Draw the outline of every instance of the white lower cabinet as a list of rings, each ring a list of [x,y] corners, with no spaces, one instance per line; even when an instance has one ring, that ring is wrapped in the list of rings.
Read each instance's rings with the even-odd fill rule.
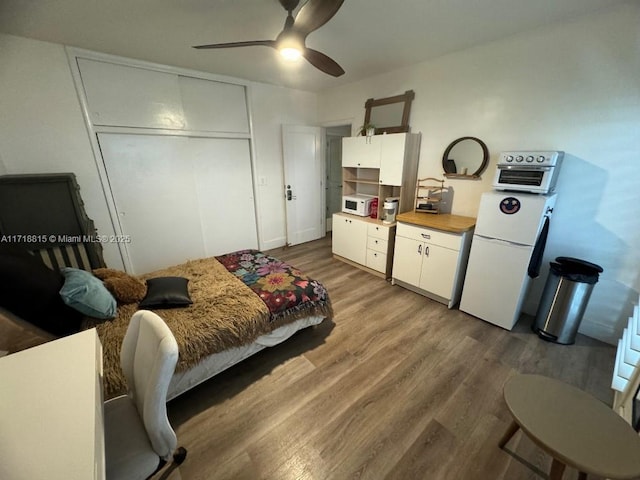
[[[367,229],[367,224],[355,218],[348,216],[338,214],[334,214],[332,225],[332,252],[335,254],[357,263],[365,265],[366,261]]]
[[[395,225],[384,225],[378,220],[341,213],[337,213],[333,215],[332,228],[332,252],[341,259],[349,261],[381,274],[386,278],[390,277],[393,253]]]
[[[469,233],[451,233],[402,223],[398,223],[396,234],[392,278],[393,282],[409,288],[446,304],[451,308],[459,301],[466,268],[471,237]]]

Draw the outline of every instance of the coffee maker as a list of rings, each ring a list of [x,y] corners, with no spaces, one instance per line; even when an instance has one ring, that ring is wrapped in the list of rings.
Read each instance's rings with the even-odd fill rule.
[[[383,224],[391,224],[395,222],[398,211],[399,201],[399,197],[386,197],[383,206],[383,213],[382,218]]]

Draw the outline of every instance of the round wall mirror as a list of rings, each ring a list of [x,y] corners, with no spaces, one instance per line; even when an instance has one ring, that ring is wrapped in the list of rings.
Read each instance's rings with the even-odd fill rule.
[[[480,139],[473,137],[462,137],[453,141],[447,148],[444,153],[442,162],[444,171],[446,177],[467,178],[479,178],[486,167],[488,163],[489,155],[487,147]]]

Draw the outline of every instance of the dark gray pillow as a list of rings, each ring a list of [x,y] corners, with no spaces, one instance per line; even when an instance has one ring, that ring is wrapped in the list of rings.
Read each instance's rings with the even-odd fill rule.
[[[159,277],[146,280],[147,290],[146,295],[139,304],[139,308],[144,309],[156,309],[180,307],[185,307],[193,303],[188,292],[188,279],[181,277]]]

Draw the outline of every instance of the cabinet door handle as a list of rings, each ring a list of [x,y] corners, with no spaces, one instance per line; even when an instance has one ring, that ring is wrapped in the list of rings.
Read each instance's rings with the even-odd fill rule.
[[[428,234],[422,233],[421,236],[426,239],[430,239],[431,238],[430,234]]]
[[[427,256],[428,258],[429,254],[429,246],[426,246],[425,249],[425,256]]]
[[[421,256],[422,252],[422,245],[419,245],[418,248],[418,252]]]

